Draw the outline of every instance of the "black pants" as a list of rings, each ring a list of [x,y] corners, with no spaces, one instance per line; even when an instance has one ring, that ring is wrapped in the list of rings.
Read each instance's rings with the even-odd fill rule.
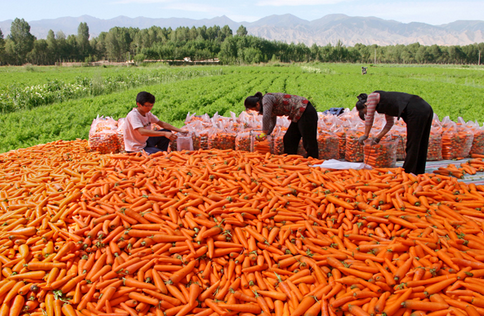
[[[144,149],[148,154],[152,154],[161,151],[167,151],[170,140],[167,138],[163,136],[152,136],[148,138],[146,147]],[[166,131],[171,132],[171,131],[167,129],[163,129],[160,131]]]
[[[425,169],[426,163],[430,132],[433,118],[433,111],[430,105],[425,101],[419,97],[414,97],[408,104],[401,116],[407,125],[406,157],[403,166],[406,173],[420,174],[425,173]]]
[[[289,154],[297,154],[298,146],[302,136],[303,146],[307,153],[307,157],[312,157],[318,159],[317,127],[318,115],[316,110],[313,105],[309,102],[305,110],[300,119],[296,123],[292,122],[291,123],[283,138],[284,148],[284,153]]]

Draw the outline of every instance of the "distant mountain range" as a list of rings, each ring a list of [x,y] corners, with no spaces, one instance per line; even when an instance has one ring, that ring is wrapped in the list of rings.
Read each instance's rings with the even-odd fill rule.
[[[96,37],[102,32],[116,26],[121,27],[134,27],[142,29],[153,26],[177,28],[181,26],[200,27],[204,25],[208,27],[217,25],[221,27],[228,25],[235,34],[240,25],[245,26],[249,34],[266,39],[286,42],[303,43],[309,46],[315,44],[322,46],[329,44],[335,45],[340,39],[345,46],[353,46],[358,43],[367,45],[376,44],[381,46],[401,44],[407,45],[418,42],[423,45],[465,45],[484,42],[484,21],[463,20],[441,25],[433,25],[415,22],[409,23],[403,23],[392,20],[386,20],[374,17],[352,17],[341,14],[328,15],[316,20],[308,21],[289,14],[283,15],[272,15],[253,22],[235,22],[225,16],[209,19],[163,18],[158,19],[141,17],[133,18],[122,16],[111,19],[100,19],[86,15],[78,17],[66,17],[33,21],[27,21],[31,27],[31,33],[38,38],[46,38],[48,32],[51,28],[55,33],[62,30],[66,35],[77,34],[77,28],[81,22],[87,22],[91,37]],[[0,21],[0,27],[5,37],[9,33],[12,20]]]

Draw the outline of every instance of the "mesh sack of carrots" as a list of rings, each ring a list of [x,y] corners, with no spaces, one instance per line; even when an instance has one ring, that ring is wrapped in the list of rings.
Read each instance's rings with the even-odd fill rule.
[[[372,145],[369,140],[365,141],[364,150],[364,162],[369,165],[375,168],[395,168],[397,159],[396,154],[400,139],[399,137],[389,137],[383,138],[378,144]]]
[[[268,134],[264,140],[257,140],[256,137],[258,135],[262,132],[260,131],[251,131],[250,136],[250,151],[253,152],[257,152],[261,154],[273,153],[274,152],[273,147],[273,143],[272,136]]]
[[[88,143],[90,148],[101,153],[116,153],[124,149],[124,138],[121,138],[123,134],[121,130],[118,129],[118,122],[110,117],[98,117],[94,119],[91,125],[89,133],[89,138]]]
[[[246,132],[238,133],[235,139],[235,150],[247,151],[251,151],[251,131],[244,131]]]
[[[406,142],[407,136],[406,138],[406,133],[402,134],[401,135],[399,132],[395,133],[394,134],[392,129],[392,133],[393,134],[385,136],[397,142],[396,147],[396,160],[404,160],[406,155],[405,148],[406,150]]]
[[[473,138],[473,134],[463,125],[459,125],[448,118],[450,117],[445,117],[442,121],[442,126],[443,130],[442,135],[442,157],[447,160],[457,158],[463,158],[468,156],[472,145]]]
[[[89,139],[89,146],[91,150],[97,151],[104,154],[109,153],[117,153],[124,149],[124,145],[121,148],[120,136],[123,136],[116,130],[103,130],[101,131],[90,134]],[[124,144],[124,139],[122,143]]]
[[[346,143],[346,132],[344,131],[340,131],[335,133],[338,137],[339,145],[338,143],[339,153],[339,158],[337,159],[345,159]]]
[[[344,115],[338,116],[334,118],[334,123],[330,130],[336,134],[339,140],[339,158],[337,159],[345,159],[346,143],[346,132],[348,129],[347,124],[348,126],[348,121],[346,117],[350,114],[349,113],[345,113]]]
[[[181,151],[186,150],[190,151],[194,150],[193,145],[193,136],[190,134],[185,135],[181,134],[178,134],[175,142],[177,143],[176,148],[177,146],[177,150]]]
[[[429,138],[429,142],[427,156],[427,160],[430,161],[443,160],[442,153],[442,147],[443,149],[442,140],[442,134],[443,130],[442,125],[437,115],[434,113],[434,115],[431,127]]]
[[[212,123],[208,114],[198,115],[196,115],[196,113],[191,114],[189,113],[188,112],[185,120],[184,123],[186,125],[194,124],[192,123],[198,122],[205,125],[209,125]]]
[[[484,313],[481,302],[484,273],[481,211],[484,187],[460,182],[456,178],[434,174],[411,175],[398,168],[376,168],[372,170],[331,170],[309,167],[320,161],[296,156],[272,155],[212,149],[184,152],[159,153],[148,156],[142,153],[105,155],[89,151],[87,141],[60,141],[0,154],[0,197],[2,278],[0,284],[2,315],[150,315],[319,315],[378,315],[431,314],[479,315]]]
[[[407,141],[406,124],[402,121],[404,120],[398,120],[392,128],[391,131],[393,137],[398,138],[398,142],[399,142],[397,146],[396,159],[402,161],[400,160],[405,160],[406,152],[406,139]]]
[[[90,133],[100,132],[106,130],[113,130],[117,129],[118,125],[117,121],[110,117],[98,116],[97,118],[93,120],[92,125],[91,123]]]
[[[333,159],[339,159],[340,155],[339,149],[340,139],[336,134],[321,130],[318,133],[318,139],[317,137],[318,145],[318,151],[319,159],[326,159],[324,160]]]
[[[470,154],[478,154],[483,155],[484,153],[484,125],[483,127],[479,126],[479,123],[470,121],[466,124],[469,128],[473,135],[473,140],[470,152]]]
[[[193,146],[194,150],[203,149],[208,149],[208,137],[209,129],[204,127],[204,126],[201,121],[196,121],[186,125],[186,127],[192,136],[192,138]]]
[[[427,156],[427,161],[436,161],[441,160],[443,159],[442,154],[442,134],[441,132],[437,130],[435,131],[431,129],[431,131],[429,137],[429,142]]]
[[[470,154],[478,154],[483,155],[484,153],[484,129],[480,128],[481,129],[476,129],[473,131],[473,135],[474,135],[472,144],[470,152]]]
[[[237,134],[231,131],[223,130],[221,129],[211,128],[208,134],[208,148],[215,149],[219,149],[223,150],[230,149],[235,150],[235,141]]]
[[[273,154],[280,155],[284,154],[284,144],[283,140],[285,132],[286,131],[281,128],[276,126],[273,133],[271,134],[272,136],[272,146]]]
[[[363,131],[351,130],[346,132],[345,151],[345,160],[349,162],[362,162],[364,159],[364,154],[363,147],[358,141],[359,137],[363,135]]]

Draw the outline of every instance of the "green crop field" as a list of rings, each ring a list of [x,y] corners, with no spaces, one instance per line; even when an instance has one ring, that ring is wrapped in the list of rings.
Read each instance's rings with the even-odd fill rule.
[[[188,113],[230,116],[231,112],[238,114],[242,111],[244,98],[256,92],[282,92],[305,96],[321,111],[334,107],[353,108],[359,93],[369,93],[375,90],[400,91],[419,95],[429,102],[440,119],[448,115],[455,122],[459,116],[467,120],[477,120],[481,125],[484,120],[484,66],[440,66],[370,65],[367,75],[361,75],[361,67],[369,65],[352,64],[279,64],[252,66],[205,66],[171,67],[160,65],[132,67],[0,67],[0,140],[0,152],[58,140],[87,139],[91,122],[98,116],[110,116],[116,119],[124,117],[135,104],[136,94],[143,89],[152,93],[158,98],[152,111],[161,119],[180,127]]]

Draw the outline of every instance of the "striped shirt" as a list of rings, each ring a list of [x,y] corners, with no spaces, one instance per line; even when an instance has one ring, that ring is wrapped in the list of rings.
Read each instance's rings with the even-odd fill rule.
[[[374,92],[369,95],[368,96],[366,104],[367,112],[365,116],[365,126],[372,126],[374,121],[375,111],[376,113],[376,107],[380,101],[380,94],[376,92]],[[383,129],[381,130],[389,131],[392,127],[394,124],[394,117],[390,115],[385,114],[386,123]]]

